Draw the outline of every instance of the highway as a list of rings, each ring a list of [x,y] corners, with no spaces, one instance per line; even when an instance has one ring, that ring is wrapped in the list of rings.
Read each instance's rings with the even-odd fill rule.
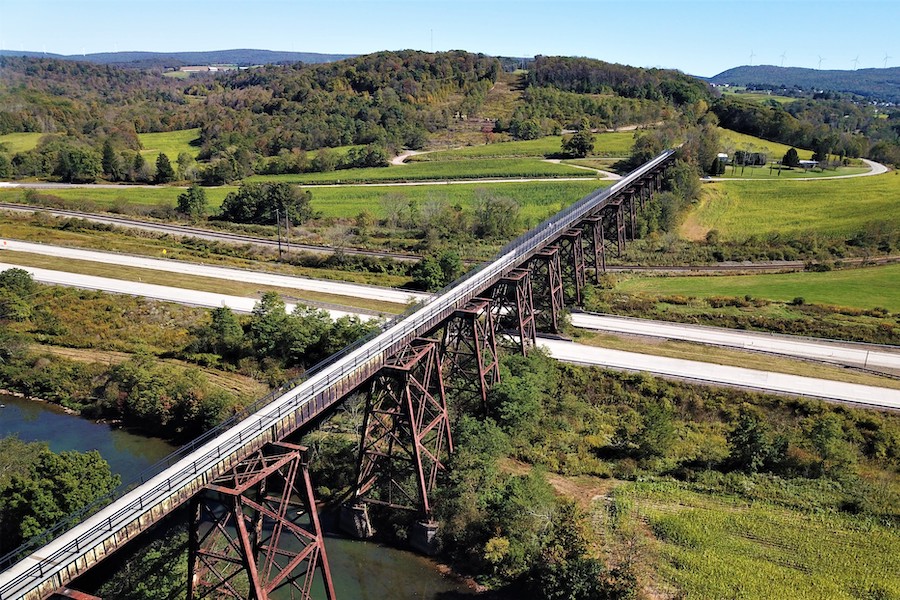
[[[293,289],[326,293],[395,303],[403,305],[428,299],[431,295],[425,293],[329,280],[321,280],[240,269],[192,263],[168,259],[159,259],[123,254],[39,244],[3,238],[0,242],[0,260],[3,250],[24,252],[48,256],[103,263],[113,265],[133,267],[190,275]]]
[[[632,371],[643,371],[665,377],[772,392],[803,396],[889,409],[900,409],[900,390],[806,377],[735,367],[729,367],[707,362],[691,361],[594,347],[572,342],[541,338],[539,343],[547,347],[553,357],[566,362]],[[140,296],[198,306],[214,307],[227,306],[238,312],[250,312],[255,304],[255,299],[155,285],[20,266],[32,274],[36,281]],[[339,311],[329,311],[334,318],[357,313]],[[0,270],[13,267],[0,262]],[[372,318],[365,315],[358,315],[362,318]]]
[[[593,330],[679,340],[765,352],[873,369],[892,369],[900,371],[900,348],[816,339],[793,336],[734,330],[722,328],[666,322],[588,313],[574,312],[571,316],[571,322],[576,327]]]
[[[900,349],[879,346],[728,329],[578,312],[572,312],[571,319],[574,326],[586,329],[694,342],[774,353],[782,355],[874,369],[891,369],[900,371]],[[168,272],[252,283],[396,303],[400,305],[425,301],[432,296],[426,293],[335,281],[327,281],[255,271],[105,252],[2,239],[0,243],[0,261],[6,250],[156,270]],[[248,312],[252,309],[252,300],[242,297],[212,294],[222,300],[211,305],[226,305],[237,311]],[[98,278],[89,284],[85,283],[79,286],[119,293],[126,293],[124,284],[105,284]],[[66,285],[80,285],[66,282],[63,275],[44,270],[41,281]],[[172,299],[147,284],[145,296],[160,299]],[[346,314],[339,310],[331,310],[334,315]],[[207,307],[214,299],[202,302]],[[190,303],[188,298],[176,301]]]

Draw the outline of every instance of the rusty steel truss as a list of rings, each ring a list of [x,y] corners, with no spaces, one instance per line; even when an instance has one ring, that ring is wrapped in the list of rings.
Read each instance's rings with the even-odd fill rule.
[[[493,320],[499,341],[519,348],[523,356],[536,342],[536,328],[531,271],[527,268],[513,270],[490,289]]]
[[[445,470],[446,456],[453,451],[439,352],[440,343],[436,340],[417,338],[388,361],[375,377],[368,397],[357,470],[356,498],[360,501],[416,511],[427,520],[431,519],[432,510],[429,498],[436,484],[438,475]]]
[[[560,251],[561,270],[564,282],[572,284],[563,288],[565,301],[579,305],[582,301],[583,290],[586,284],[585,277],[585,270],[583,237],[581,229],[570,229],[563,233],[558,240]]]
[[[276,590],[293,598],[309,599],[319,571],[327,600],[333,600],[335,595],[307,466],[306,448],[282,442],[268,444],[238,464],[229,472],[216,479],[191,500],[192,523],[189,547],[189,573],[188,600],[207,598],[248,598],[254,600],[266,600]]]
[[[482,409],[482,413],[486,413],[488,389],[499,380],[499,364],[495,331],[495,321],[491,306],[491,300],[483,298],[475,298],[462,308],[456,311],[445,325],[442,343],[442,355],[443,377],[446,390],[463,403],[474,398],[478,399]]]
[[[535,253],[529,262],[532,273],[533,296],[537,329],[558,333],[561,328],[561,317],[565,306],[562,277],[562,272],[559,249],[557,246],[548,246]]]
[[[581,224],[585,235],[584,237],[587,255],[592,259],[596,282],[600,283],[601,274],[606,272],[606,263],[605,244],[603,228],[603,216],[587,217]]]

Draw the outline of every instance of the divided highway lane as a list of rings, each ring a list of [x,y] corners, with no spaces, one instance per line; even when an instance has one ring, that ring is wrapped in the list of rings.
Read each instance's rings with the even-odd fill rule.
[[[661,376],[780,393],[812,397],[833,401],[854,403],[872,407],[900,410],[900,390],[783,374],[736,367],[592,347],[571,342],[541,338],[539,343],[547,347],[554,358],[567,362],[632,371],[644,371]],[[89,276],[25,267],[37,281],[135,295],[211,308],[226,305],[236,311],[249,312],[255,303],[253,299]],[[335,318],[352,313],[329,311]],[[0,271],[15,266],[0,263]]]
[[[794,336],[732,330],[722,328],[664,322],[597,314],[576,312],[571,314],[571,321],[574,326],[586,329],[687,341],[766,352],[874,369],[892,369],[900,371],[900,350],[882,346],[802,338]]]
[[[396,303],[402,305],[427,299],[431,295],[418,292],[328,280],[319,280],[301,277],[273,274],[263,272],[191,263],[167,259],[157,259],[137,256],[32,243],[15,240],[3,239],[0,243],[0,250],[18,251],[49,256],[156,270],[168,272],[266,285]],[[0,260],[4,255],[0,251]]]

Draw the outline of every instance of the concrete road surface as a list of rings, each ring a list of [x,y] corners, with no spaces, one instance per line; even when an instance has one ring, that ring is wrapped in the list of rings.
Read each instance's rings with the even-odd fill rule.
[[[893,349],[889,347],[848,342],[837,342],[758,332],[751,332],[712,327],[585,313],[573,313],[570,318],[574,326],[587,329],[687,341],[774,353],[778,354],[875,369],[894,369],[900,371],[900,349]]]

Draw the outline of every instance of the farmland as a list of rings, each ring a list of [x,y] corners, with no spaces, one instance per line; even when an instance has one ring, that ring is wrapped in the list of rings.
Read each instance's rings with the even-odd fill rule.
[[[849,237],[868,228],[876,228],[900,222],[900,174],[891,172],[878,176],[833,180],[807,181],[731,181],[706,184],[701,202],[689,213],[687,223],[696,225],[700,228],[691,232],[683,230],[684,236],[697,239],[715,228],[724,240],[743,240],[750,236],[767,236],[775,234],[788,237],[804,234],[816,234],[825,238]]]
[[[154,158],[161,153],[165,153],[172,163],[176,161],[179,154],[186,153],[196,158],[199,148],[195,143],[198,139],[200,134],[200,128],[180,130],[158,133],[147,133],[137,134],[142,148],[141,153],[146,159]]]
[[[464,160],[480,158],[543,157],[558,154],[561,149],[562,136],[548,136],[533,140],[504,142],[469,146],[457,149],[425,153],[410,157],[409,162]],[[602,157],[621,157],[629,155],[634,139],[634,132],[609,132],[596,134],[593,154]]]
[[[770,160],[780,160],[791,146],[740,133],[724,128],[718,128],[725,153],[732,154],[734,150],[747,150],[753,152],[764,152],[768,154]],[[807,160],[812,158],[812,150],[797,148],[798,153],[800,160]]]
[[[637,529],[640,522],[647,523],[655,538],[651,543],[660,560],[657,567],[662,577],[679,588],[686,598],[728,598],[759,599],[780,598],[813,599],[892,598],[900,593],[900,555],[896,552],[900,539],[897,529],[854,516],[822,509],[815,505],[830,493],[824,483],[809,484],[808,496],[794,505],[784,497],[769,501],[765,491],[784,496],[803,488],[774,478],[758,477],[751,481],[742,482],[751,494],[709,493],[705,485],[670,482],[633,483],[615,491],[616,504],[627,514],[624,520]]]
[[[807,302],[869,309],[881,307],[893,312],[900,312],[900,287],[894,284],[900,280],[900,263],[884,266],[826,272],[803,272],[778,274],[700,277],[639,277],[620,282],[616,289],[629,293],[647,293],[705,298],[717,296],[749,296],[775,301],[788,302],[800,296]]]
[[[592,177],[591,173],[567,166],[534,159],[502,159],[419,163],[383,168],[368,168],[340,170],[322,173],[312,173],[281,175],[258,175],[250,177],[246,181],[278,181],[305,184],[357,183],[376,182],[406,182],[411,181],[508,178]]]
[[[39,140],[45,134],[37,132],[28,132],[26,133],[11,133],[0,136],[0,147],[5,147],[10,154],[32,150],[37,146]]]
[[[737,167],[726,166],[725,172],[717,177],[728,179],[802,179],[840,177],[865,173],[870,170],[868,166],[843,166],[832,169],[817,169],[788,168],[780,169],[770,166],[755,166]]]

